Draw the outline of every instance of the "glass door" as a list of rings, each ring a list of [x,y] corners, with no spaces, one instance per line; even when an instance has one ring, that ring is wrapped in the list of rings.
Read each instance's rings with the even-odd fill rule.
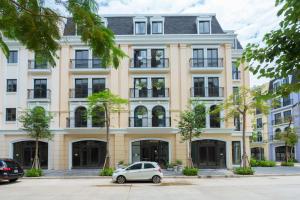
[[[165,67],[164,50],[165,49],[151,49],[151,67],[156,68],[161,68]]]
[[[205,86],[204,77],[195,77],[194,80],[194,89],[193,93],[194,97],[205,97]]]
[[[134,78],[134,97],[137,98],[144,97],[148,97],[148,86],[147,88],[148,83],[147,78]]]
[[[208,93],[209,97],[219,97],[219,78],[217,77],[209,77],[208,80]]]
[[[152,89],[152,97],[165,97],[165,82],[164,78],[153,78],[151,79]]]
[[[139,50],[134,50],[134,68],[146,68],[147,66],[147,49],[137,49]]]
[[[84,98],[88,97],[88,79],[86,78],[82,79],[75,79],[75,98]]]
[[[47,98],[47,79],[34,79],[34,98]]]

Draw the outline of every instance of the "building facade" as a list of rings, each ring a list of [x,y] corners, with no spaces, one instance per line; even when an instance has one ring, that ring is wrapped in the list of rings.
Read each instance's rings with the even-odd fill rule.
[[[180,113],[188,108],[190,100],[203,103],[206,111],[213,110],[215,106],[242,86],[249,86],[249,74],[243,70],[243,66],[237,67],[234,62],[241,56],[242,48],[233,31],[223,31],[214,14],[201,14],[197,15],[113,15],[103,16],[103,22],[116,34],[116,43],[128,56],[122,60],[118,69],[101,66],[101,60],[93,56],[93,52],[80,39],[80,34],[72,20],[68,19],[62,33],[61,46],[55,68],[49,65],[15,41],[6,41],[10,49],[9,59],[0,53],[0,109],[0,157],[11,157],[17,160],[25,167],[29,167],[34,154],[34,144],[24,131],[20,131],[21,125],[17,119],[24,109],[39,106],[55,114],[51,124],[51,131],[54,135],[53,140],[40,142],[40,156],[42,168],[53,169],[98,168],[103,165],[106,145],[104,125],[93,118],[86,118],[87,101],[86,97],[94,92],[98,92],[106,88],[121,97],[129,100],[126,110],[111,115],[111,125],[110,147],[112,166],[121,161],[128,163],[143,160],[157,161],[163,167],[176,160],[182,160],[185,164],[187,157],[187,143],[182,143],[177,127]],[[250,155],[249,138],[251,131],[250,118],[247,125],[247,143],[243,144],[240,120],[239,115],[234,119],[225,121],[219,120],[225,114],[221,113],[212,115],[206,114],[206,128],[201,136],[193,140],[192,151],[194,165],[200,168],[230,168],[240,164],[242,144],[247,146]],[[98,117],[104,117],[101,112]]]

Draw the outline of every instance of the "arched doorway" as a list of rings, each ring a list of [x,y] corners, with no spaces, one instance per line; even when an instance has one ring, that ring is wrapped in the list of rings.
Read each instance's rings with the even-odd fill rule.
[[[253,147],[255,148],[251,148],[251,158],[253,158],[257,160],[263,160],[264,158],[264,148],[260,147]]]
[[[284,146],[277,146],[279,147],[275,147],[275,160],[279,162],[281,161],[285,161],[286,160],[285,157],[286,147]],[[295,152],[294,153],[294,148],[289,147],[287,148],[290,156],[290,158],[294,158]]]
[[[192,151],[191,153],[194,166],[200,168],[226,168],[226,143],[222,141],[206,139],[207,140],[201,140],[193,141],[192,144]]]
[[[160,140],[155,140],[152,139],[148,140],[141,140],[132,142],[131,147],[132,153],[131,151],[132,157],[132,163],[140,161],[151,161],[159,163],[162,168],[165,168],[167,164],[169,161],[169,142]]]
[[[99,168],[103,167],[105,159],[106,151],[106,142],[93,140],[85,140],[83,141],[73,142],[72,145],[72,167],[75,168]]]
[[[87,127],[87,111],[85,107],[78,107],[75,111],[75,127]]]
[[[162,106],[155,106],[152,110],[152,127],[166,127],[166,117],[165,108]]]
[[[31,168],[32,166],[35,155],[35,141],[23,141],[19,142],[13,143],[13,159],[19,162],[22,167],[26,169]],[[48,167],[48,143],[44,142],[39,142],[39,157],[41,168],[47,169]]]
[[[142,106],[137,106],[134,111],[134,127],[148,127],[148,111],[146,107]]]

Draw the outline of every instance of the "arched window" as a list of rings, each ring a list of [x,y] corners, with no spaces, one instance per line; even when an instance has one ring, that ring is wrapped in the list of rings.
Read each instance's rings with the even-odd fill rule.
[[[148,111],[146,107],[142,106],[137,106],[134,111],[134,127],[147,127],[148,125]]]
[[[161,106],[155,106],[152,110],[152,127],[165,127],[166,125],[166,117],[165,108]]]
[[[94,108],[92,114],[92,127],[104,127],[105,125],[105,113],[103,108],[99,106],[98,106]]]
[[[78,107],[75,111],[75,127],[87,127],[87,111],[85,107]]]
[[[195,106],[194,110],[195,114],[195,120],[197,124],[198,126],[199,124],[199,128],[205,128],[206,126],[206,113],[205,106],[201,104],[200,104],[196,106]]]
[[[220,112],[218,111],[216,111],[217,106],[216,105],[212,105],[210,108],[210,127],[213,128],[220,128]]]

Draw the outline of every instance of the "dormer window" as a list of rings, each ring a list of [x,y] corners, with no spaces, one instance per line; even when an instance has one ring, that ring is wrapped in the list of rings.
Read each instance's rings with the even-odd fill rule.
[[[101,20],[104,26],[107,27],[108,25],[107,18],[101,18]]]
[[[199,21],[199,34],[210,34],[210,21]]]
[[[163,22],[161,21],[152,21],[152,34],[162,34],[163,32]]]
[[[135,34],[137,35],[141,35],[146,34],[146,22],[135,22]]]

